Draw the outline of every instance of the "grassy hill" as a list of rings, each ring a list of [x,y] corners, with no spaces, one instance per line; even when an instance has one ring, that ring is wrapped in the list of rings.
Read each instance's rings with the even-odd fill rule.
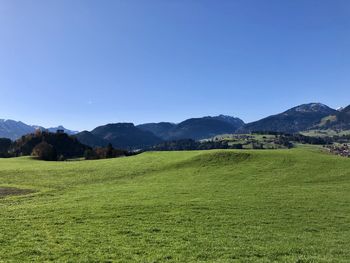
[[[350,257],[350,159],[330,155],[313,148],[298,148],[290,150],[239,151],[227,150],[180,152],[150,152],[131,157],[96,161],[67,162],[61,163],[36,161],[28,158],[0,159],[0,262],[48,261],[75,262],[271,262],[346,262]]]

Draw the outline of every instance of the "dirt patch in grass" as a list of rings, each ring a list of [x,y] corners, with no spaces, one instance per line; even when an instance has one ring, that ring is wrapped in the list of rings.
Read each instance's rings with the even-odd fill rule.
[[[23,195],[29,194],[35,192],[35,191],[28,189],[22,189],[11,187],[0,187],[0,199],[8,196]]]

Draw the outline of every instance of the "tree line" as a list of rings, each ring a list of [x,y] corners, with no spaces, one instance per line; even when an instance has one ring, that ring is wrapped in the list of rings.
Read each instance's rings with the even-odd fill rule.
[[[53,133],[45,131],[39,131],[39,130],[34,133],[26,135],[15,141],[11,141],[10,139],[0,138],[0,157],[4,158],[24,156],[32,156],[37,159],[49,161],[63,161],[68,159],[81,158],[90,159],[88,160],[97,159],[112,158],[130,155],[128,151],[116,149],[110,144],[106,147],[92,148],[81,143],[74,136],[70,136],[64,133],[56,132],[58,133]]]

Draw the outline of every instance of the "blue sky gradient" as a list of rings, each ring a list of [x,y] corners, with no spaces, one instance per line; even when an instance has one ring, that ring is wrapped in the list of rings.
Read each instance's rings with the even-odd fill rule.
[[[61,123],[68,128],[82,130],[108,123],[126,121],[137,123],[164,121],[178,122],[190,117],[223,114],[237,116],[248,122],[282,111],[298,104],[310,102],[321,102],[333,107],[350,105],[350,0],[222,0],[218,1],[212,0],[110,0],[99,1],[81,0],[0,0],[0,118],[8,118],[45,126],[55,126]]]

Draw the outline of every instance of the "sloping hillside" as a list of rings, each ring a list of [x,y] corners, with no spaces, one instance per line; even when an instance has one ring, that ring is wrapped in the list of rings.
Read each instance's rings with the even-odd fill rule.
[[[333,114],[322,119],[318,124],[313,127],[315,129],[321,129],[342,130],[350,130],[350,105],[338,111]]]
[[[145,147],[153,145],[158,143],[162,141],[159,137],[150,132],[141,130],[136,127],[131,123],[117,123],[115,124],[109,124],[102,126],[100,126],[91,131],[91,134],[112,144],[115,148],[130,149],[136,149]]]
[[[192,139],[196,140],[208,138],[217,135],[227,133],[234,133],[238,129],[244,125],[244,123],[241,119],[229,116],[222,115],[212,117],[192,118],[176,124],[167,122],[153,123],[149,123],[138,125],[137,127],[143,130],[151,132],[164,140]]]
[[[229,116],[222,115],[212,117],[210,116],[199,118],[194,118],[188,119],[178,124],[169,123],[165,122],[157,123],[151,123],[139,125],[137,127],[143,130],[152,132],[153,133],[164,140],[194,139],[195,140],[203,139],[222,134],[227,133],[234,133],[238,129],[244,125],[244,123],[241,119]]]
[[[169,139],[169,135],[172,130],[176,128],[176,124],[168,122],[162,122],[158,123],[147,123],[139,125],[136,127],[142,130],[151,132],[157,136],[165,140]]]
[[[219,120],[213,117],[205,117],[201,118],[192,118],[178,124],[174,130],[169,133],[169,139],[184,139],[189,138],[197,140],[212,137],[219,134],[230,133],[234,133],[238,128],[237,126],[225,121]]]
[[[12,140],[13,140],[17,139],[26,134],[33,133],[36,129],[31,126],[19,121],[9,120],[0,119],[0,138],[8,138]]]
[[[82,143],[91,147],[103,147],[107,146],[109,142],[106,140],[95,135],[88,131],[82,131],[82,132],[75,134],[74,137],[75,137]]]
[[[336,113],[337,111],[323,104],[319,103],[312,103],[308,104],[304,104],[290,109],[282,113],[275,115],[273,115],[255,122],[249,123],[247,124],[241,129],[237,132],[245,133],[255,131],[271,131],[291,133],[302,131],[306,130],[312,127],[321,121],[325,117]]]

